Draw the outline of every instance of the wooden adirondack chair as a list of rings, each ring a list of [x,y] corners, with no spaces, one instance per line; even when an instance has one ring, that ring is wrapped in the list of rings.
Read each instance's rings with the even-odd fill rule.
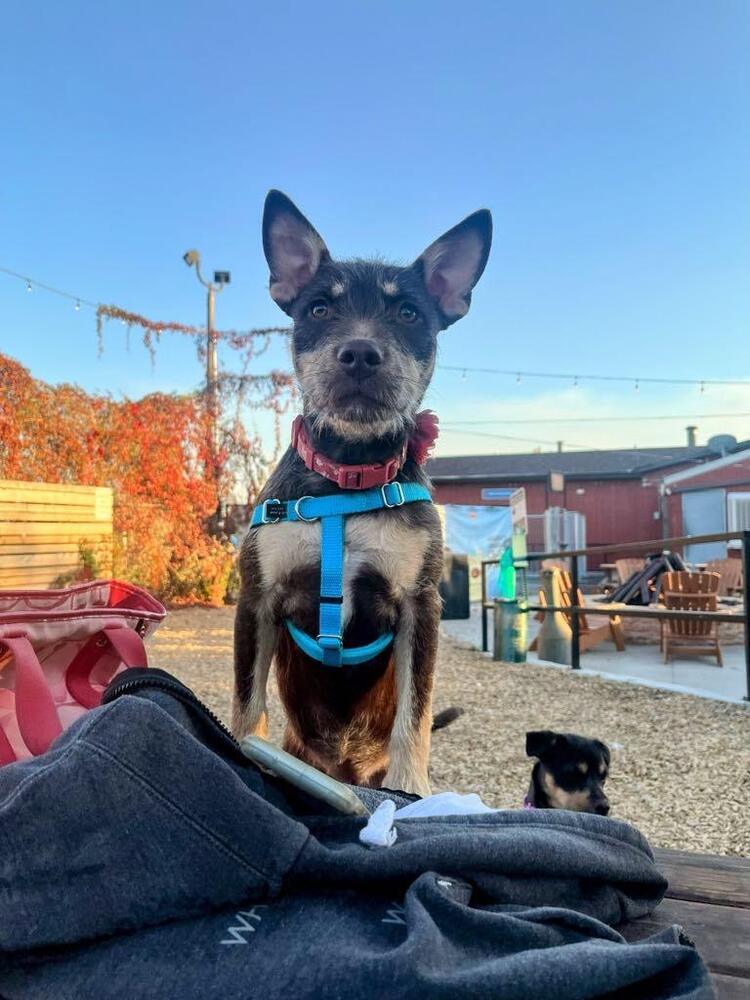
[[[579,626],[579,647],[581,653],[593,648],[605,639],[611,638],[619,653],[625,651],[625,644],[621,617],[615,614],[609,615],[607,623],[599,626],[592,626],[586,614],[580,612],[578,616]],[[572,592],[572,583],[569,571],[551,567],[560,574],[561,606],[573,607]],[[576,605],[580,607],[584,605],[583,593],[578,589],[576,597]],[[542,607],[546,605],[545,591],[539,589],[539,603]],[[529,646],[529,651],[535,651],[538,647],[538,642],[536,637]],[[567,621],[572,626],[572,614],[563,612]],[[539,611],[536,616],[537,620],[543,620],[545,611]]]
[[[566,565],[556,560],[544,560],[541,564],[541,569],[556,569],[560,574],[560,587],[562,592],[567,593],[572,589],[572,580],[571,575]],[[546,604],[546,598],[542,589],[541,588],[538,592],[540,606]],[[537,611],[534,617],[536,621],[541,622],[544,620],[544,611]],[[532,642],[530,650],[536,648]]]
[[[735,592],[742,590],[742,561],[738,559],[727,558],[709,561],[706,566],[706,572],[719,574],[720,580],[718,592],[719,596],[733,596]]]
[[[645,568],[645,559],[636,557],[634,558],[623,558],[615,561],[615,566],[620,585],[624,584],[634,573],[639,572]]]
[[[694,573],[675,571],[663,574],[661,594],[666,610],[708,611],[717,611],[717,596],[720,583],[720,574],[705,572]],[[697,619],[670,619],[664,623],[662,644],[664,663],[668,663],[671,655],[678,651],[684,654],[696,656],[715,656],[719,665],[724,666],[718,636],[718,622]]]

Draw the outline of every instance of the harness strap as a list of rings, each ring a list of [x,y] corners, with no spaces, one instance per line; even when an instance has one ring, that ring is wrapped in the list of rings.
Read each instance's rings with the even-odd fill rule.
[[[321,522],[321,571],[318,643],[322,651],[322,663],[326,666],[341,666],[343,644],[341,618],[342,620],[345,524],[343,514],[324,517]]]
[[[372,642],[366,645],[341,650],[341,666],[357,665],[372,659],[388,647],[394,638],[393,633],[389,632],[382,635]],[[293,640],[302,651],[318,662],[323,663],[323,650],[318,642],[287,619],[286,626]]]
[[[346,516],[357,513],[363,513],[385,508],[394,508],[410,502],[432,500],[429,490],[420,484],[392,482],[382,487],[355,493],[340,493],[320,497],[306,496],[297,500],[283,501],[273,498],[254,508],[250,527],[287,521],[303,521],[310,522],[337,515]]]
[[[367,646],[343,649],[342,619],[345,540],[345,518],[352,514],[398,507],[406,503],[432,500],[429,490],[420,484],[392,482],[382,487],[355,494],[347,493],[321,497],[304,497],[294,501],[267,500],[254,509],[251,527],[288,521],[321,521],[321,564],[319,632],[316,640],[300,630],[288,619],[286,625],[292,638],[302,651],[324,665],[332,667],[359,664],[371,659],[387,647],[393,638],[393,633],[385,633]]]

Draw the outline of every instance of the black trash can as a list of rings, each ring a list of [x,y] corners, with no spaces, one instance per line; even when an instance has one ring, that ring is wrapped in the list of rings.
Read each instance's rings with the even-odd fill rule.
[[[445,551],[443,573],[439,586],[439,590],[443,603],[441,618],[446,620],[470,619],[469,583],[469,573],[468,556]]]

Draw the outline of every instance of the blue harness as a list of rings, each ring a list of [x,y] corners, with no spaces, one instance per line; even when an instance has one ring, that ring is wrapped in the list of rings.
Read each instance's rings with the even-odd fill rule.
[[[355,493],[349,492],[320,497],[306,496],[294,501],[267,500],[255,508],[251,520],[251,527],[275,524],[284,521],[321,522],[321,567],[319,633],[316,640],[298,628],[288,618],[285,624],[293,640],[304,653],[325,666],[336,667],[361,664],[371,659],[388,647],[393,639],[393,632],[385,633],[367,645],[347,649],[343,648],[342,620],[345,530],[345,518],[353,514],[400,507],[411,502],[433,502],[429,490],[420,484],[392,482],[381,487]]]

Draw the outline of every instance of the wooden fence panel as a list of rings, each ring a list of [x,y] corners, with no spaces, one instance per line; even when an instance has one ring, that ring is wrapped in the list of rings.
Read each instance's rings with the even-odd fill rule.
[[[82,545],[95,553],[100,575],[112,575],[112,523],[113,496],[111,488],[0,480],[0,589],[47,589],[59,575],[72,572],[79,565],[79,549]]]

